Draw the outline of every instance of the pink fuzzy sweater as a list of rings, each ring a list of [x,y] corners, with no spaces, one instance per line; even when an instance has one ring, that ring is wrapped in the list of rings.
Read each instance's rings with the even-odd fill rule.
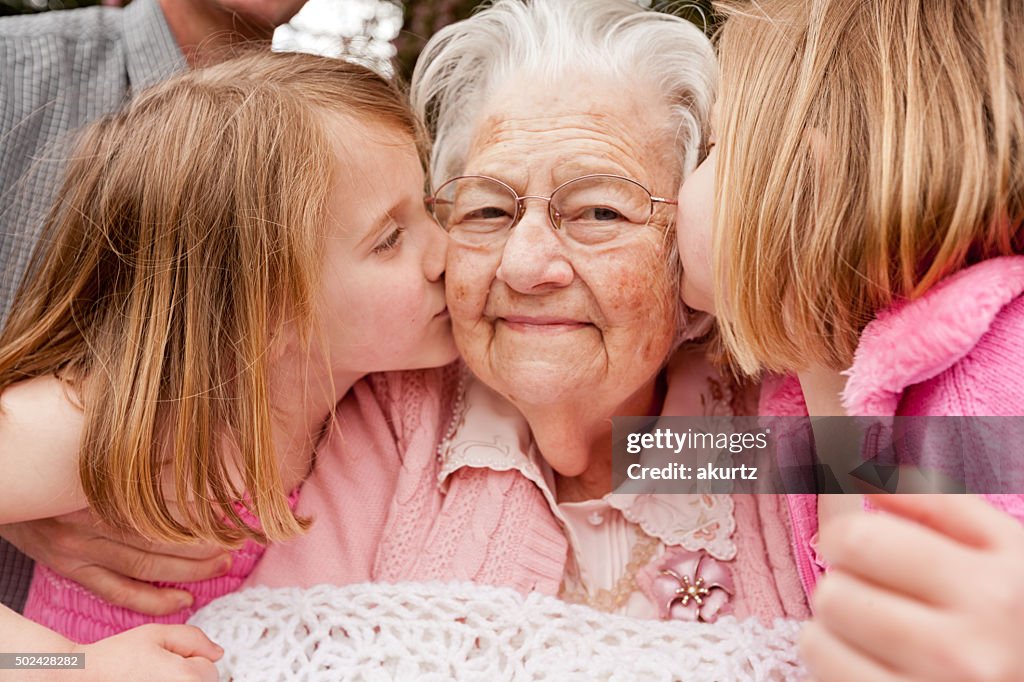
[[[989,259],[946,278],[920,299],[895,305],[877,316],[866,328],[861,337],[842,399],[848,414],[872,416],[1013,416],[1024,414],[1024,256]],[[822,569],[813,560],[809,540],[818,530],[816,497],[794,494],[788,497],[794,532],[794,552],[805,590],[810,594]],[[764,385],[759,412],[768,415],[807,415],[802,393],[794,376]],[[1024,521],[1024,495],[985,495],[993,505]]]

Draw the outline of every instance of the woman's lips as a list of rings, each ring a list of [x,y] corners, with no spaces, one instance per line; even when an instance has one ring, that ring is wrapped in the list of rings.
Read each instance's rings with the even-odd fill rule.
[[[531,333],[559,333],[581,329],[590,326],[589,323],[574,319],[558,317],[538,316],[506,316],[498,319],[510,330]]]

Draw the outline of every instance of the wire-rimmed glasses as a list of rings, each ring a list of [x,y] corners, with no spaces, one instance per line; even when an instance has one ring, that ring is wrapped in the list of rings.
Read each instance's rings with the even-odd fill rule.
[[[492,246],[503,242],[523,216],[525,199],[534,199],[548,202],[548,215],[552,228],[567,239],[582,245],[595,245],[614,240],[650,222],[656,204],[676,205],[677,201],[652,195],[643,185],[626,177],[609,174],[591,174],[570,180],[556,188],[549,197],[533,195],[520,196],[511,186],[495,178],[477,175],[459,176],[446,181],[426,202],[437,221],[455,241],[474,246]]]

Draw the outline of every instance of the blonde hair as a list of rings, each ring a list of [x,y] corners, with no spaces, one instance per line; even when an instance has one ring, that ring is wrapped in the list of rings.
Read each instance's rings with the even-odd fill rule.
[[[838,370],[850,366],[862,330],[878,311],[899,300],[919,297],[945,276],[983,259],[1020,252],[1024,214],[1024,42],[1024,4],[1013,0],[873,0],[759,0],[755,3],[722,3],[728,16],[720,37],[721,83],[718,117],[719,150],[714,244],[717,306],[722,334],[731,356],[744,371],[794,371],[812,363]]]
[[[307,346],[317,320],[313,320],[328,199],[338,153],[325,126],[329,116],[375,122],[413,137],[419,133],[414,118],[397,88],[367,69],[333,59],[267,51],[188,73],[144,91],[121,111],[89,125],[82,134],[32,264],[0,340],[0,390],[29,377],[58,374],[79,390],[86,418],[81,448],[80,477],[91,507],[108,523],[172,542],[204,538],[231,546],[246,537],[262,541],[290,538],[309,524],[289,511],[271,439],[267,351],[282,323],[296,323]],[[160,478],[165,466],[173,470],[176,501],[184,521],[171,515]],[[232,482],[224,452],[238,452],[243,490]],[[241,501],[260,521],[261,529],[247,526],[234,506]]]

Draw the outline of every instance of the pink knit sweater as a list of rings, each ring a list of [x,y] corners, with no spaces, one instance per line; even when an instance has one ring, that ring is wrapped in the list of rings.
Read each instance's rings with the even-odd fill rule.
[[[320,447],[316,468],[304,485],[299,512],[313,516],[313,526],[303,537],[273,546],[254,571],[245,585],[310,586],[323,583],[344,584],[375,580],[389,582],[405,580],[464,580],[556,594],[561,582],[569,545],[537,486],[517,472],[462,468],[450,476],[446,493],[439,488],[437,448],[450,422],[461,368],[456,364],[442,369],[374,375],[356,384],[336,412],[335,426]]]
[[[1024,416],[1024,256],[991,259],[949,276],[917,301],[898,304],[878,315],[866,328],[861,337],[842,399],[848,414],[874,416]],[[816,497],[793,495],[788,497],[794,532],[794,552],[805,589],[809,595],[821,573],[808,542],[818,530]],[[796,377],[785,377],[781,381],[765,382],[759,412],[768,415],[807,415],[802,393]],[[985,495],[993,505],[1024,521],[1024,495]]]
[[[316,517],[310,534],[273,548],[246,580],[246,584],[309,586],[325,582],[342,584],[372,580],[466,580],[558,594],[568,552],[568,542],[537,487],[516,472],[463,468],[453,474],[445,493],[437,485],[436,447],[450,421],[458,368],[376,375],[356,385],[339,407],[335,427],[321,448],[322,461],[305,485],[300,510]],[[921,299],[886,310],[865,329],[850,374],[843,402],[851,415],[1024,415],[1024,256],[989,260],[948,278]],[[185,622],[191,610],[160,619],[113,608],[75,584],[39,568],[25,614],[78,641],[89,642],[144,622]],[[820,570],[813,562],[808,540],[817,532],[816,499],[812,496],[789,496],[794,553],[805,590],[810,594]],[[187,586],[197,597],[194,609],[239,586],[261,555],[261,547],[249,545],[237,555],[229,576]],[[797,381],[766,382],[760,411],[764,414],[807,414]],[[746,499],[737,506],[738,532],[766,533],[765,546],[778,542],[780,526]],[[1024,496],[987,496],[997,506],[1024,520]],[[760,518],[760,527],[744,521]]]

